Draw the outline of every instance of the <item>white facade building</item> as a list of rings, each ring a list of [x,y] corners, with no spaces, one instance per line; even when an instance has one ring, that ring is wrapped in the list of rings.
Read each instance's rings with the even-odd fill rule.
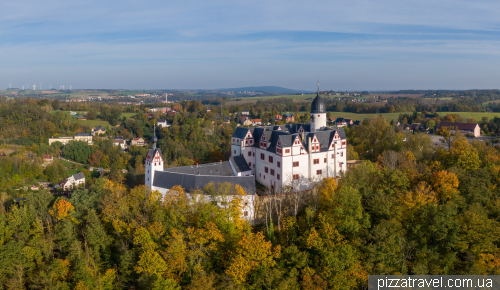
[[[255,180],[272,189],[279,190],[286,186],[290,186],[293,191],[300,191],[310,189],[313,183],[321,181],[324,177],[338,177],[347,169],[346,150],[347,143],[344,129],[334,129],[326,126],[326,110],[324,102],[318,94],[312,104],[310,124],[290,124],[278,126],[272,126],[245,128],[240,127],[236,129],[231,138],[231,156],[229,161],[207,164],[170,168],[165,169],[160,149],[156,147],[157,138],[155,134],[152,139],[153,147],[148,151],[145,167],[145,182],[152,190],[156,190],[164,195],[169,194],[171,187],[178,185],[185,189],[188,195],[195,189],[202,188],[211,182],[215,184],[227,182],[240,185],[247,194],[243,198],[243,206],[242,215],[248,220],[253,222],[255,218]],[[226,197],[216,197],[218,203]],[[206,196],[201,198],[210,198]]]
[[[61,183],[61,187],[65,190],[72,190],[73,188],[77,188],[82,185],[85,186],[85,177],[82,172],[75,174],[66,179]]]
[[[172,187],[178,185],[185,189],[188,197],[195,197],[190,194],[196,189],[202,189],[212,181],[215,185],[227,182],[233,184],[237,184],[242,187],[246,194],[242,197],[242,216],[253,224],[255,217],[255,178],[252,174],[252,170],[246,163],[245,159],[239,156],[231,157],[229,161],[189,166],[170,168],[165,169],[163,160],[160,149],[155,147],[157,140],[156,135],[152,138],[153,148],[148,151],[146,159],[145,170],[145,184],[153,190],[160,192],[164,196],[169,193]],[[224,206],[224,201],[230,201],[234,196],[220,196],[214,197],[220,206]],[[202,198],[209,200],[211,196],[197,196],[197,198]]]
[[[311,108],[311,124],[289,124],[285,125],[251,128],[237,128],[231,139],[231,155],[244,157],[257,181],[266,186],[279,191],[285,186],[292,186],[293,191],[298,191],[310,189],[313,183],[320,181],[326,177],[339,177],[347,168],[347,157],[346,150],[347,142],[344,129],[333,129],[326,126],[326,110],[324,102],[318,94],[313,101]]]

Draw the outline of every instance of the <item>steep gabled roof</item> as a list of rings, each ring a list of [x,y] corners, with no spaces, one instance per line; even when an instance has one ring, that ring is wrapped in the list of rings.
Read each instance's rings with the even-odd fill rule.
[[[78,180],[85,179],[85,177],[83,173],[81,172],[74,174],[73,177],[75,181]]]
[[[247,128],[237,127],[232,136],[234,138],[244,139],[246,136],[249,129]]]
[[[247,163],[244,157],[240,156],[231,156],[230,158],[230,162],[234,167],[237,172],[241,172],[250,171],[251,169]]]

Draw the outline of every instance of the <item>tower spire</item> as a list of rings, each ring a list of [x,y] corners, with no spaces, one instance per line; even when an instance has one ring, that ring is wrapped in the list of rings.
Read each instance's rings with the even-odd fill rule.
[[[153,127],[154,129],[154,133],[152,139],[151,139],[153,144],[152,148],[155,149],[156,149],[156,143],[158,139],[157,139],[155,131],[156,126],[155,123]]]

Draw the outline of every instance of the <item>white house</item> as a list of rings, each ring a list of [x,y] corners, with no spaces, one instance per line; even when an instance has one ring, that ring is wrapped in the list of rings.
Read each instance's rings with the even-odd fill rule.
[[[66,179],[62,182],[61,187],[65,190],[71,190],[71,189],[79,187],[81,185],[85,186],[85,177],[82,172],[75,174]]]
[[[122,150],[125,150],[127,147],[126,140],[122,137],[114,137],[113,142],[113,146],[120,146]]]
[[[157,121],[157,125],[163,128],[167,128],[170,127],[170,124],[167,123],[167,120],[163,119],[158,119]]]

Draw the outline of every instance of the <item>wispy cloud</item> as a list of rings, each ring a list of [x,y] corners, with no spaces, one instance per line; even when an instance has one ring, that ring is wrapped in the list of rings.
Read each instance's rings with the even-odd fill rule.
[[[309,88],[318,76],[325,80],[322,86],[333,89],[461,88],[497,87],[499,61],[500,24],[497,16],[500,12],[500,3],[496,1],[410,1],[368,0],[334,1],[204,1],[199,0],[179,1],[53,1],[17,1],[5,0],[0,3],[0,11],[7,11],[0,20],[0,82],[72,82],[73,87],[160,88],[209,88],[254,85],[279,85],[302,89]]]

